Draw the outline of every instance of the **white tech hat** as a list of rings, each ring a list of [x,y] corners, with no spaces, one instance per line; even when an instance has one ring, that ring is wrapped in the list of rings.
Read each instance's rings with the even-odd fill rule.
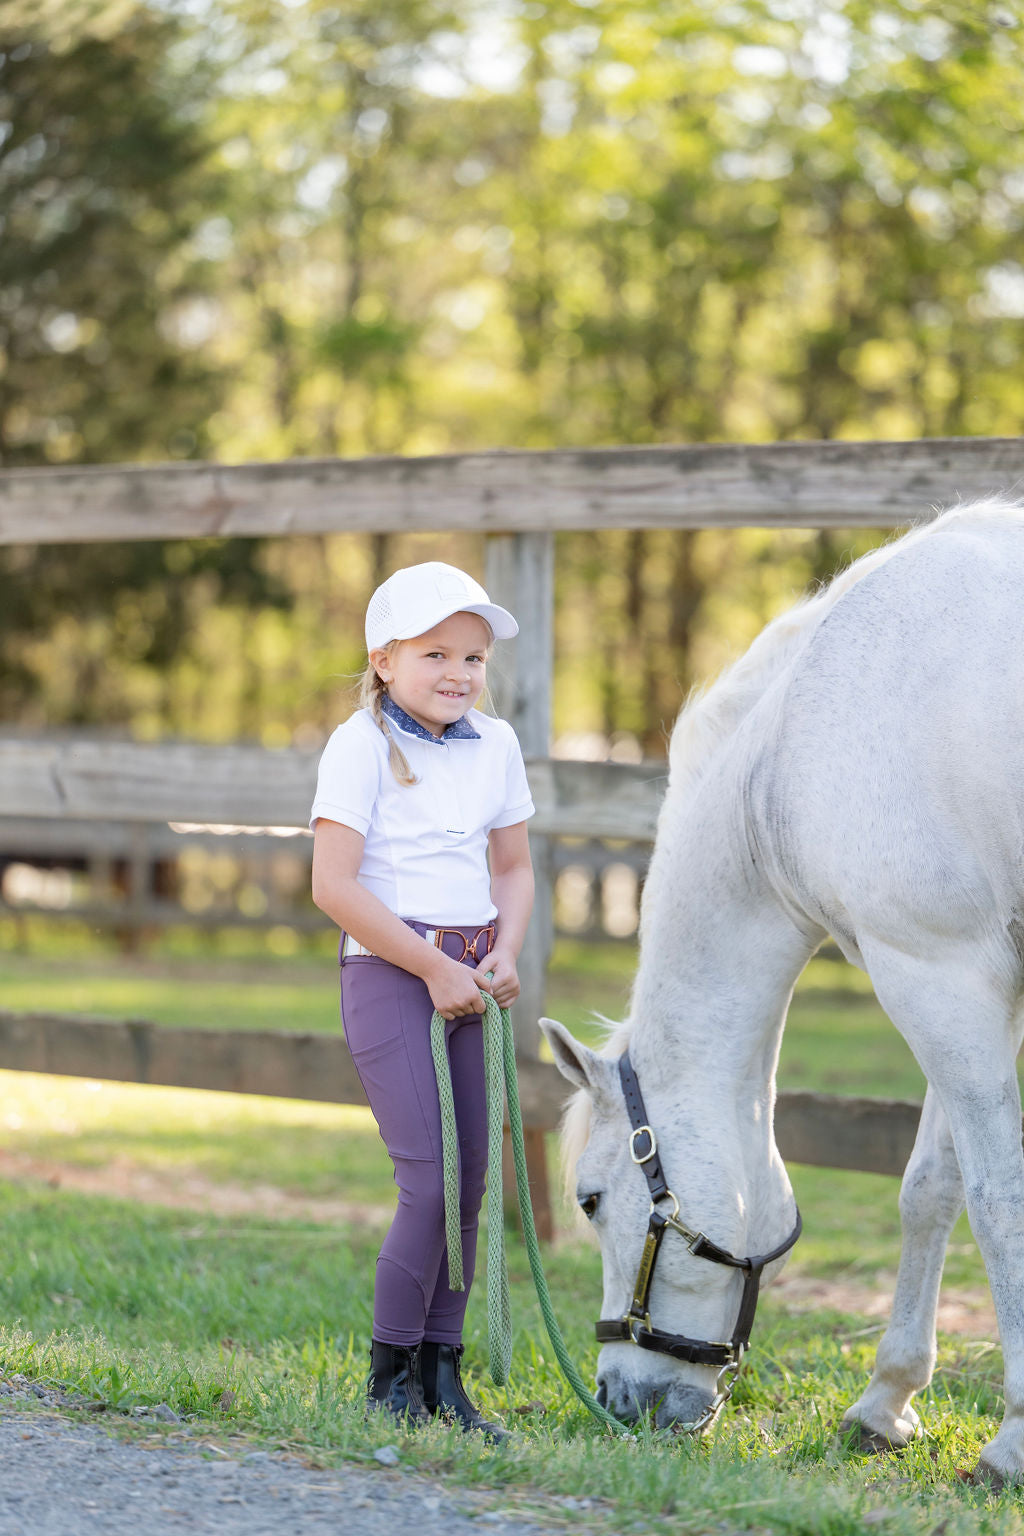
[[[391,641],[409,639],[425,633],[456,612],[468,611],[477,614],[486,621],[496,639],[512,639],[518,632],[519,625],[507,610],[491,602],[485,590],[463,571],[442,562],[428,562],[395,571],[372,595],[366,612],[365,633],[368,652],[384,647]]]

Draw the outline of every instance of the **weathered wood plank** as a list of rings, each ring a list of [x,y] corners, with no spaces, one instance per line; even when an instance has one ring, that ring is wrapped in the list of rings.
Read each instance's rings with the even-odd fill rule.
[[[269,1031],[230,1031],[168,1027],[141,1020],[120,1022],[47,1013],[16,1013],[0,1011],[0,1064],[5,1069],[104,1079],[116,1081],[350,1103],[366,1102],[344,1040],[337,1036]]]
[[[275,751],[247,746],[206,747],[188,743],[139,744],[70,737],[38,738],[0,737],[0,814],[109,820],[113,811],[123,821],[177,821],[222,824],[305,826],[315,784],[318,752],[292,750]]]
[[[775,1116],[776,1139],[783,1159],[819,1166],[901,1176],[915,1140],[921,1107],[918,1103],[861,1097],[845,1097],[805,1092],[780,1093]]]
[[[488,685],[497,713],[512,724],[526,757],[545,758],[550,750],[551,720],[551,680],[553,668],[554,575],[555,567],[554,534],[493,535],[487,539],[485,557],[485,583],[491,598],[513,611],[521,627],[518,638],[491,666]]]
[[[311,833],[290,829],[283,835],[250,830],[210,831],[179,831],[166,822],[123,822],[115,820],[78,820],[67,818],[0,816],[0,856],[107,858],[128,858],[141,852],[150,859],[176,858],[187,848],[201,847],[208,852],[229,852],[238,858],[267,858],[290,852],[309,858]]]
[[[270,750],[254,746],[208,746],[186,743],[138,744],[67,738],[0,737],[0,816],[109,820],[114,810],[119,820],[294,827],[305,827],[315,787],[318,752],[295,749]],[[659,763],[632,765],[541,759],[527,762],[531,788],[538,811],[531,831],[643,840],[652,838],[668,767]]]
[[[339,1035],[262,1031],[223,1031],[163,1026],[140,1020],[119,1022],[81,1016],[1,1011],[0,1016],[0,1069],[341,1103],[366,1103],[344,1039]],[[813,1165],[886,1174],[902,1174],[915,1136],[921,1105],[911,1102],[793,1092],[780,1094],[776,1111],[776,1135],[783,1158]],[[539,1131],[556,1128],[569,1090],[552,1064],[526,1058],[518,1064],[524,1124]]]
[[[92,1078],[138,1084],[182,1087],[336,1103],[365,1104],[366,1100],[346,1044],[341,1035],[272,1031],[212,1030],[166,1026],[142,1020],[120,1021],[49,1013],[0,1011],[0,1069]],[[547,1130],[557,1125],[566,1086],[553,1067],[528,1060],[519,1069],[524,1125]]]
[[[169,1027],[142,1020],[120,1021],[48,1013],[0,1011],[0,1069],[341,1103],[366,1103],[344,1039],[339,1035],[262,1031],[229,1031]],[[779,1149],[785,1159],[819,1166],[895,1175],[902,1174],[916,1133],[921,1105],[912,1102],[800,1092],[780,1093],[775,1114]],[[570,1090],[552,1064],[526,1058],[518,1064],[524,1124],[539,1131],[555,1129]]]
[[[395,532],[452,529],[497,533],[613,527],[795,526],[886,527],[928,515],[930,507],[1010,488],[1024,478],[1024,439],[959,438],[892,442],[792,442],[763,445],[668,445],[580,450],[486,452],[421,458],[312,459],[226,466],[202,463],[9,470],[0,473],[0,543],[49,543],[247,535],[263,536],[350,531]]]
[[[653,842],[659,810],[668,784],[668,762],[651,761],[639,764],[551,759],[527,760],[527,770],[537,813],[530,829],[562,836],[593,837]]]

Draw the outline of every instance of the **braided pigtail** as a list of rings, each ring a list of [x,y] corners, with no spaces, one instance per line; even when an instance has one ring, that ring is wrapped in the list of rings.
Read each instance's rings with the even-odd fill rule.
[[[375,668],[371,663],[364,674],[360,688],[360,705],[369,709],[374,720],[378,727],[388,739],[390,768],[399,784],[408,787],[418,782],[405,756],[391,731],[382,707],[386,686]]]

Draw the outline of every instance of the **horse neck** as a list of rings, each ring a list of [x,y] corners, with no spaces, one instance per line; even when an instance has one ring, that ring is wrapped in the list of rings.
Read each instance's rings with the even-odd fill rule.
[[[798,927],[765,880],[748,841],[742,795],[725,771],[682,807],[667,801],[644,894],[639,965],[631,1005],[630,1052],[637,1068],[688,1085],[687,1099],[705,1104],[709,1117],[743,1110],[744,1104],[771,1104],[781,1034],[792,986],[817,942],[817,935]]]
[[[631,1004],[629,1047],[653,1125],[673,1126],[670,1180],[700,1166],[705,1173],[687,1200],[686,1219],[702,1223],[716,1241],[761,1252],[782,1239],[791,1216],[789,1183],[774,1140],[773,1119],[776,1065],[785,1016],[794,981],[815,946],[816,936],[801,932],[767,885],[750,851],[740,801],[705,793],[686,811],[666,804],[644,896],[640,960]]]

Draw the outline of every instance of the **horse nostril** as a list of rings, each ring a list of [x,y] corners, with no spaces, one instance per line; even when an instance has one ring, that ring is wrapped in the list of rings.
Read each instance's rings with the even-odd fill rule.
[[[608,1397],[607,1384],[603,1378],[599,1378],[597,1384],[597,1388],[595,1396],[598,1403],[602,1408],[607,1408],[608,1402]]]

